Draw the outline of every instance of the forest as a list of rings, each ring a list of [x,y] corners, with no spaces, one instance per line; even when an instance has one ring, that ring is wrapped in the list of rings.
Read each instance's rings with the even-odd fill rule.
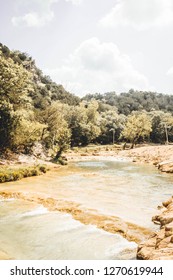
[[[12,51],[6,46],[0,43],[0,149],[1,153],[8,150],[18,153],[31,153],[36,146],[40,144],[44,152],[52,156],[53,158],[58,159],[62,152],[70,147],[81,146],[85,146],[91,143],[100,144],[131,143],[131,147],[138,143],[154,143],[167,144],[173,141],[173,95],[169,95],[162,93],[138,91],[131,89],[129,91],[118,94],[115,92],[88,94],[81,98],[65,90],[63,86],[52,81],[50,77],[43,74],[41,70],[37,67],[32,57],[26,53],[18,51]]]

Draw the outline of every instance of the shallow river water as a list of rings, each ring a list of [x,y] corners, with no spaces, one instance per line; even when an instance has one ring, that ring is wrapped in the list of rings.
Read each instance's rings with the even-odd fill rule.
[[[120,218],[125,221],[153,230],[158,229],[151,221],[151,217],[157,213],[157,206],[172,195],[173,185],[173,176],[161,173],[154,167],[147,165],[137,164],[121,160],[114,160],[108,159],[106,160],[83,161],[69,164],[70,165],[54,172],[49,172],[45,175],[33,178],[27,178],[17,182],[8,183],[0,185],[0,191],[15,192],[22,192],[28,195],[35,194],[39,197],[49,197],[63,201],[75,202],[86,211],[107,216],[115,216]],[[134,259],[135,255],[136,243],[128,241],[120,235],[111,233],[98,228],[94,225],[84,224],[77,220],[73,219],[71,215],[65,212],[51,211],[42,205],[34,202],[20,199],[5,199],[1,196],[0,201],[0,251],[6,252],[11,258],[18,259]]]

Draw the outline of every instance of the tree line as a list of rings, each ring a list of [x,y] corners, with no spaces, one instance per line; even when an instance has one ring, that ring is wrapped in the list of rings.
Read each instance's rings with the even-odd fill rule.
[[[131,142],[132,146],[139,142],[168,143],[168,141],[173,141],[173,97],[169,95],[131,90],[127,93],[122,93],[119,95],[114,92],[102,94],[88,94],[81,99],[73,94],[66,91],[62,85],[58,85],[51,80],[50,77],[43,75],[42,71],[36,67],[35,62],[27,53],[22,53],[18,51],[10,51],[8,47],[0,44],[0,148],[1,152],[7,149],[17,152],[31,153],[34,146],[40,143],[43,149],[57,159],[63,151],[70,147],[87,145],[91,143],[108,144],[119,142]]]

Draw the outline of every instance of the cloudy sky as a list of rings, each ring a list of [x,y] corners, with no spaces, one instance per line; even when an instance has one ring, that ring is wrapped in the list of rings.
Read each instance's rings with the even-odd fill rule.
[[[58,83],[63,84],[66,89],[81,96],[88,93],[115,91],[119,93],[130,89],[149,90],[165,93],[169,93],[173,94],[173,0],[0,0],[0,41],[11,49],[16,49],[28,53],[35,59],[36,63],[40,69]]]

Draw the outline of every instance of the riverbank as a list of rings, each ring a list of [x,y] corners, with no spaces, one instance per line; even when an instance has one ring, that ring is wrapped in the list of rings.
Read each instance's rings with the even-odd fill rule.
[[[0,160],[0,183],[10,182],[20,180],[24,178],[29,177],[38,176],[43,174],[50,170],[59,169],[61,165],[51,162],[49,158],[43,160],[31,155],[17,154],[12,154],[11,152],[11,157],[1,157]]]
[[[152,218],[153,222],[160,225],[160,230],[151,235],[149,239],[142,243],[138,246],[137,254],[137,258],[139,259],[148,260],[173,260],[173,198],[172,196],[169,200],[162,203],[162,206],[160,206],[161,214],[157,215]]]
[[[155,165],[160,171],[168,173],[173,173],[173,145],[150,145],[152,146],[136,147],[138,148],[122,151],[120,151],[119,155],[127,157],[132,159],[133,162],[138,162],[150,164]]]
[[[153,217],[152,220],[155,223],[160,225],[160,230],[151,235],[148,240],[142,243],[138,246],[137,255],[137,259],[152,260],[159,260],[163,259],[168,260],[173,259],[173,196],[167,201],[162,203],[162,206],[158,206],[158,209],[162,212],[158,215]],[[140,162],[154,165],[162,172],[173,173],[173,146],[171,145],[163,146],[150,146],[137,148],[133,150],[120,152],[120,154],[131,158],[135,162]]]
[[[156,166],[160,171],[168,173],[173,173],[173,145],[148,145],[140,147],[139,146],[133,149],[129,149],[123,150],[121,145],[110,145],[100,146],[95,145],[82,148],[78,148],[68,151],[65,155],[69,162],[90,160],[95,159],[102,159],[107,158],[128,160],[139,163],[145,163],[150,164]]]
[[[123,150],[122,145],[118,145],[90,145],[86,147],[77,147],[69,150],[62,155],[67,159],[68,162],[82,161],[86,161],[90,160],[97,159],[101,160],[106,158],[108,159],[123,160],[134,161],[132,162],[152,164],[157,167],[160,171],[169,173],[173,173],[173,145],[153,145],[137,146],[136,148]],[[21,166],[26,166],[46,165],[49,169],[55,168],[59,168],[60,165],[51,162],[50,158],[41,159],[31,155],[24,155],[22,154],[18,155],[13,154],[12,158],[6,159],[0,158],[0,167],[14,167],[18,168]]]
[[[37,176],[47,172],[48,169],[46,165],[35,165],[33,166],[26,166],[20,167],[14,166],[8,167],[10,166],[1,167],[0,170],[0,183],[16,181],[21,179],[24,178],[28,177]]]

